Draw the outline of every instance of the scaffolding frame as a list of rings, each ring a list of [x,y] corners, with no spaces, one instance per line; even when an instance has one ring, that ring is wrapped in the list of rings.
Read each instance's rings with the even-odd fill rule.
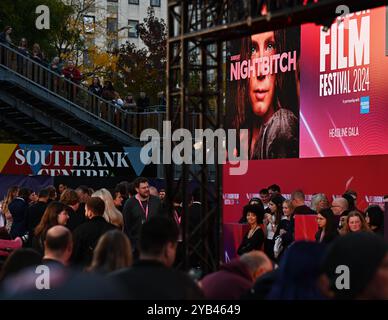
[[[225,41],[263,32],[311,22],[318,24],[329,26],[339,14],[335,11],[345,5],[353,12],[360,11],[386,5],[388,1],[380,0],[369,1],[361,0],[168,0],[168,8],[167,89],[167,120],[171,122],[172,131],[182,128],[189,129],[193,134],[194,128],[190,126],[189,115],[194,112],[199,113],[198,129],[212,129],[223,128],[223,120],[225,108]],[[168,204],[172,204],[174,197],[178,192],[182,193],[183,213],[182,227],[183,241],[183,269],[188,270],[191,255],[196,254],[200,257],[200,266],[205,274],[217,270],[223,257],[222,238],[222,165],[218,165],[217,147],[215,149],[215,179],[213,187],[209,186],[209,169],[211,165],[206,164],[206,153],[204,153],[204,164],[200,165],[200,170],[196,171],[188,164],[182,164],[179,172],[176,171],[177,165],[173,163],[165,165]],[[200,185],[202,209],[199,225],[189,228],[188,218],[189,206],[189,185],[191,179]],[[200,239],[196,244],[192,241],[199,232]],[[173,148],[179,142],[170,141]],[[168,140],[172,137],[163,137]]]

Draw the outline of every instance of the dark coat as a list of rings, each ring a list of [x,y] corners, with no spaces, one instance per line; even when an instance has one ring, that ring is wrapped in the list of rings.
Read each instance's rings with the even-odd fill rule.
[[[85,223],[76,228],[73,233],[74,238],[73,239],[74,243],[73,252],[71,260],[74,264],[81,266],[86,266],[90,264],[92,260],[93,252],[94,248],[95,248],[100,237],[105,233],[116,228],[115,226],[109,223],[101,216],[96,216],[91,219]]]
[[[274,239],[276,239],[280,234],[280,230],[284,230],[287,232],[285,233],[284,233],[280,236],[282,240],[282,249],[278,257],[277,258],[279,262],[280,258],[287,248],[293,241],[294,243],[294,219],[292,215],[290,220],[285,219],[281,219],[281,220],[277,229],[274,235]]]
[[[87,219],[85,216],[85,210],[84,212],[85,205],[81,203],[78,210],[76,211],[72,210],[74,209],[69,208],[69,219],[66,225],[66,226],[69,230],[74,231],[77,227],[81,225],[87,221]]]
[[[38,202],[34,204],[27,208],[26,218],[27,220],[27,229],[30,235],[30,237],[32,236],[36,227],[40,222],[43,215],[47,207],[47,203],[39,201]]]
[[[93,84],[89,86],[89,91],[93,93],[98,96],[101,96],[102,92],[103,89],[101,85],[93,85]]]
[[[21,198],[16,198],[10,203],[8,208],[12,216],[13,221],[10,232],[11,237],[14,238],[25,235],[27,231],[26,217],[26,213],[28,206],[27,202]]]
[[[124,231],[127,235],[131,241],[134,246],[136,243],[139,238],[140,231],[142,224],[146,221],[146,217],[143,209],[136,198],[132,197],[127,200],[125,204],[123,209]],[[150,195],[148,203],[148,215],[147,220],[154,216],[163,214],[160,198]]]
[[[236,300],[240,298],[243,294],[251,288],[253,284],[253,279],[246,265],[237,259],[220,267],[219,271],[210,274],[204,277],[201,281],[201,286],[206,299]]]
[[[187,275],[177,270],[165,266],[158,261],[146,260],[140,260],[134,263],[132,267],[117,271],[111,274],[110,277],[127,292],[129,297],[136,300],[194,300],[203,298],[203,293],[193,280]]]
[[[0,35],[0,43],[9,44],[8,39],[7,41],[7,36],[5,32],[1,32]]]
[[[254,234],[250,237],[252,238],[248,238],[249,231],[246,233],[237,251],[237,254],[241,256],[242,254],[255,250],[261,250],[264,242],[264,233],[261,227],[254,232]]]
[[[339,236],[338,232],[335,230],[336,231],[329,233],[331,234],[325,234],[322,240],[322,244],[323,243],[327,244],[332,242],[334,240]],[[322,229],[319,229],[316,234],[315,237],[317,243],[318,241],[319,243],[322,232]]]

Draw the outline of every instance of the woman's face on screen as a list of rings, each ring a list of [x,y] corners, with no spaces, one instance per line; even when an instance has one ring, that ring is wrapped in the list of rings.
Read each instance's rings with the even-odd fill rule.
[[[276,75],[269,73],[267,75],[263,75],[262,68],[258,68],[259,73],[254,76],[252,75],[249,80],[249,94],[253,113],[259,117],[263,117],[264,123],[270,118],[273,113],[273,103],[275,92],[275,85]],[[273,31],[254,35],[251,36],[251,59],[266,57],[269,57],[277,53],[275,45],[275,36]],[[257,69],[257,63],[256,65],[256,71]]]

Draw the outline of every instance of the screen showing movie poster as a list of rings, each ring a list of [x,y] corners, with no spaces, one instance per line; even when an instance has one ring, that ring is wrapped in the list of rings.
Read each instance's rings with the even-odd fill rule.
[[[239,138],[237,142],[246,143],[247,155],[249,160],[284,158],[299,158],[299,87],[300,73],[299,69],[300,49],[300,26],[286,29],[267,32],[228,42],[227,71],[227,92],[226,129],[236,129]]]
[[[343,21],[336,20],[326,32],[319,26],[313,24],[303,25],[301,31],[301,54],[300,65],[301,69],[300,98],[300,157],[320,157],[388,154],[388,68],[386,7],[349,14]]]

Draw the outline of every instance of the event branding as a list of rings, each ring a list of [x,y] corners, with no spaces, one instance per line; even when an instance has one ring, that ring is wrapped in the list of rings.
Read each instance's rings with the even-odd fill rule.
[[[370,10],[364,11],[350,14],[347,16],[346,23],[339,20],[332,24],[331,28],[326,33],[321,26],[320,39],[320,64],[319,97],[370,91],[370,72],[369,68],[370,60]]]
[[[256,77],[261,74],[265,76],[271,74],[276,74],[281,71],[282,73],[296,70],[297,60],[297,55],[296,51],[291,51],[289,52],[284,52],[281,54],[276,54],[268,56],[252,58],[247,60],[235,61],[240,59],[240,55],[238,55],[231,57],[230,70],[230,81],[245,79],[253,77]]]
[[[49,175],[54,176],[58,175],[73,176],[95,176],[104,177],[110,175],[110,170],[101,168],[110,168],[114,167],[118,168],[123,167],[127,168],[129,165],[126,159],[128,153],[124,152],[108,152],[69,150],[71,151],[59,150],[29,150],[17,149],[15,152],[15,166],[23,166],[27,164],[31,166],[41,165],[47,168],[41,168],[37,173],[37,175]],[[75,169],[72,167],[82,167],[82,169]]]

